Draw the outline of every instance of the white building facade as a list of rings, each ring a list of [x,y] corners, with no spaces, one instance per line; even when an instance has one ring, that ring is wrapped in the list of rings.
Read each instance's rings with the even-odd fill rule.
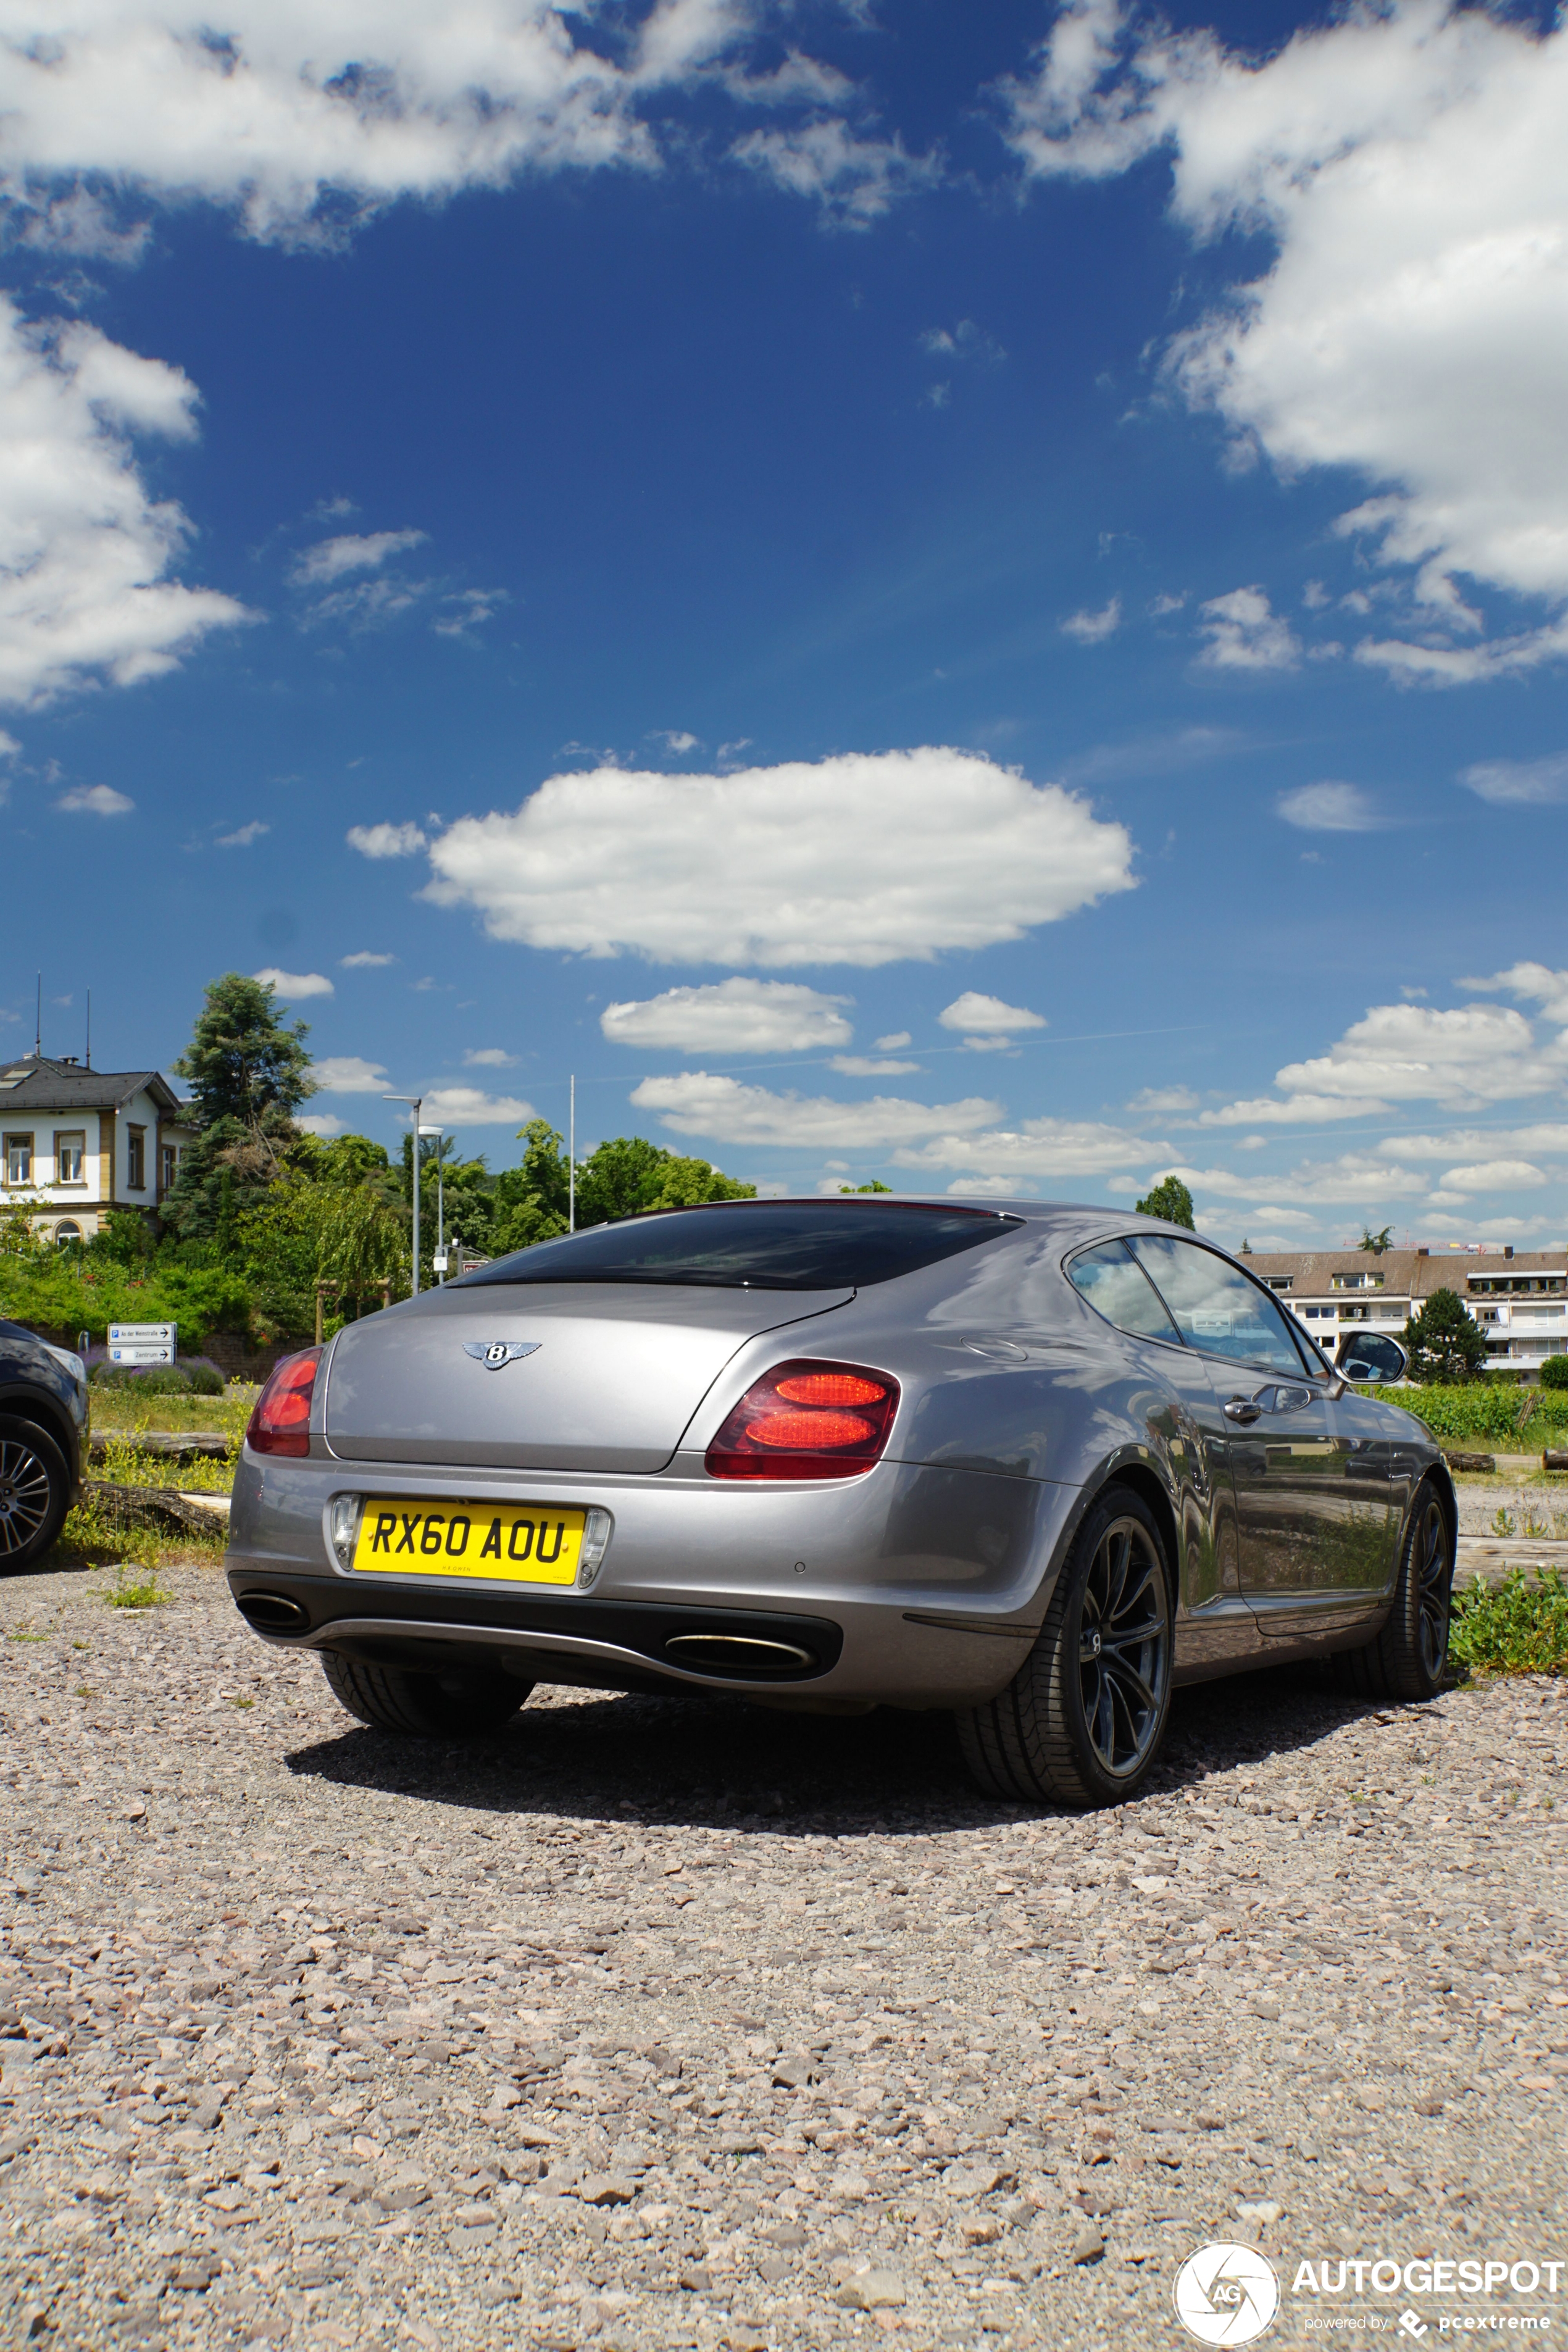
[[[0,1067],[0,1208],[25,1210],[37,1226],[62,1243],[91,1237],[110,1209],[154,1212],[174,1184],[181,1153],[194,1135],[182,1118],[184,1105],[159,1072],[101,1073],[68,1059],[26,1055]]]
[[[1300,1320],[1331,1358],[1345,1337],[1363,1327],[1395,1337],[1436,1290],[1454,1291],[1485,1333],[1489,1369],[1525,1379],[1537,1375],[1547,1356],[1568,1351],[1568,1247],[1523,1253],[1501,1244],[1494,1250],[1387,1250],[1379,1255],[1352,1247],[1337,1252],[1247,1253],[1245,1261]]]

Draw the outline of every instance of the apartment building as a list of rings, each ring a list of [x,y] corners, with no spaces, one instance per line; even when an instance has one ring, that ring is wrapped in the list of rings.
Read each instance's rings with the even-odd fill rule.
[[[174,1183],[181,1152],[194,1133],[182,1120],[183,1104],[159,1072],[109,1073],[94,1071],[71,1057],[54,1059],[27,1054],[0,1067],[0,1208],[22,1207],[60,1243],[90,1237],[110,1208],[154,1211]]]
[[[1397,1337],[1406,1320],[1440,1287],[1456,1292],[1485,1333],[1490,1368],[1525,1379],[1536,1374],[1546,1356],[1568,1350],[1568,1245],[1527,1253],[1501,1244],[1496,1250],[1388,1249],[1379,1255],[1352,1247],[1335,1252],[1248,1253],[1245,1261],[1295,1313],[1331,1357],[1342,1338],[1363,1325]]]

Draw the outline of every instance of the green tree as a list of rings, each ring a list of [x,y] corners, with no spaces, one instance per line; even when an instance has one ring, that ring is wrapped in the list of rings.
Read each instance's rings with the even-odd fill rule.
[[[1540,1377],[1542,1389],[1559,1390],[1568,1389],[1568,1354],[1557,1354],[1547,1357],[1542,1362]]]
[[[501,1171],[496,1179],[496,1203],[489,1239],[495,1255],[507,1254],[566,1233],[568,1226],[569,1182],[564,1138],[545,1120],[535,1118],[518,1133],[526,1147],[520,1168]]]
[[[878,1180],[874,1179],[858,1186],[841,1185],[837,1188],[840,1194],[889,1194],[893,1189]]]
[[[1402,1338],[1411,1358],[1411,1373],[1418,1382],[1447,1385],[1474,1380],[1484,1369],[1488,1360],[1484,1335],[1456,1292],[1441,1287],[1429,1296],[1419,1314],[1407,1320]]]
[[[216,1241],[221,1221],[232,1235],[238,1219],[283,1172],[286,1156],[300,1138],[292,1116],[315,1088],[304,1044],[309,1024],[280,1020],[272,986],[232,971],[208,985],[190,1045],[172,1068],[191,1086],[188,1118],[197,1133],[184,1153],[174,1186],[162,1206],[163,1222],[181,1241]],[[231,1172],[233,1208],[225,1213],[224,1171]]]
[[[1376,1255],[1382,1255],[1391,1246],[1393,1227],[1386,1225],[1374,1234],[1365,1225],[1359,1245],[1360,1250]]]
[[[1136,1213],[1194,1230],[1194,1203],[1189,1191],[1182,1181],[1173,1175],[1169,1175],[1151,1188],[1150,1194],[1135,1202]]]

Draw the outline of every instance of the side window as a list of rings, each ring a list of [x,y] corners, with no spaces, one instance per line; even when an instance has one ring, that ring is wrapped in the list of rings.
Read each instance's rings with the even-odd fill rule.
[[[1128,1245],[1154,1284],[1186,1341],[1207,1354],[1228,1358],[1299,1378],[1304,1365],[1283,1315],[1272,1297],[1208,1249],[1162,1235],[1130,1235]]]
[[[1151,1285],[1121,1240],[1088,1249],[1072,1259],[1066,1270],[1075,1287],[1108,1321],[1125,1331],[1179,1344],[1180,1336]]]

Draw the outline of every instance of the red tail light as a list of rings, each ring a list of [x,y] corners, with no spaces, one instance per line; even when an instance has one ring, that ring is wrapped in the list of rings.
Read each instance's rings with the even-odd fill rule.
[[[888,1375],[863,1368],[806,1360],[782,1363],[748,1390],[710,1444],[704,1465],[711,1476],[732,1479],[816,1479],[858,1475],[874,1464],[882,1453],[899,1403],[900,1385]]]
[[[256,1453],[297,1456],[307,1456],[313,1387],[324,1349],[311,1348],[279,1360],[258,1396],[246,1432],[246,1444]]]

